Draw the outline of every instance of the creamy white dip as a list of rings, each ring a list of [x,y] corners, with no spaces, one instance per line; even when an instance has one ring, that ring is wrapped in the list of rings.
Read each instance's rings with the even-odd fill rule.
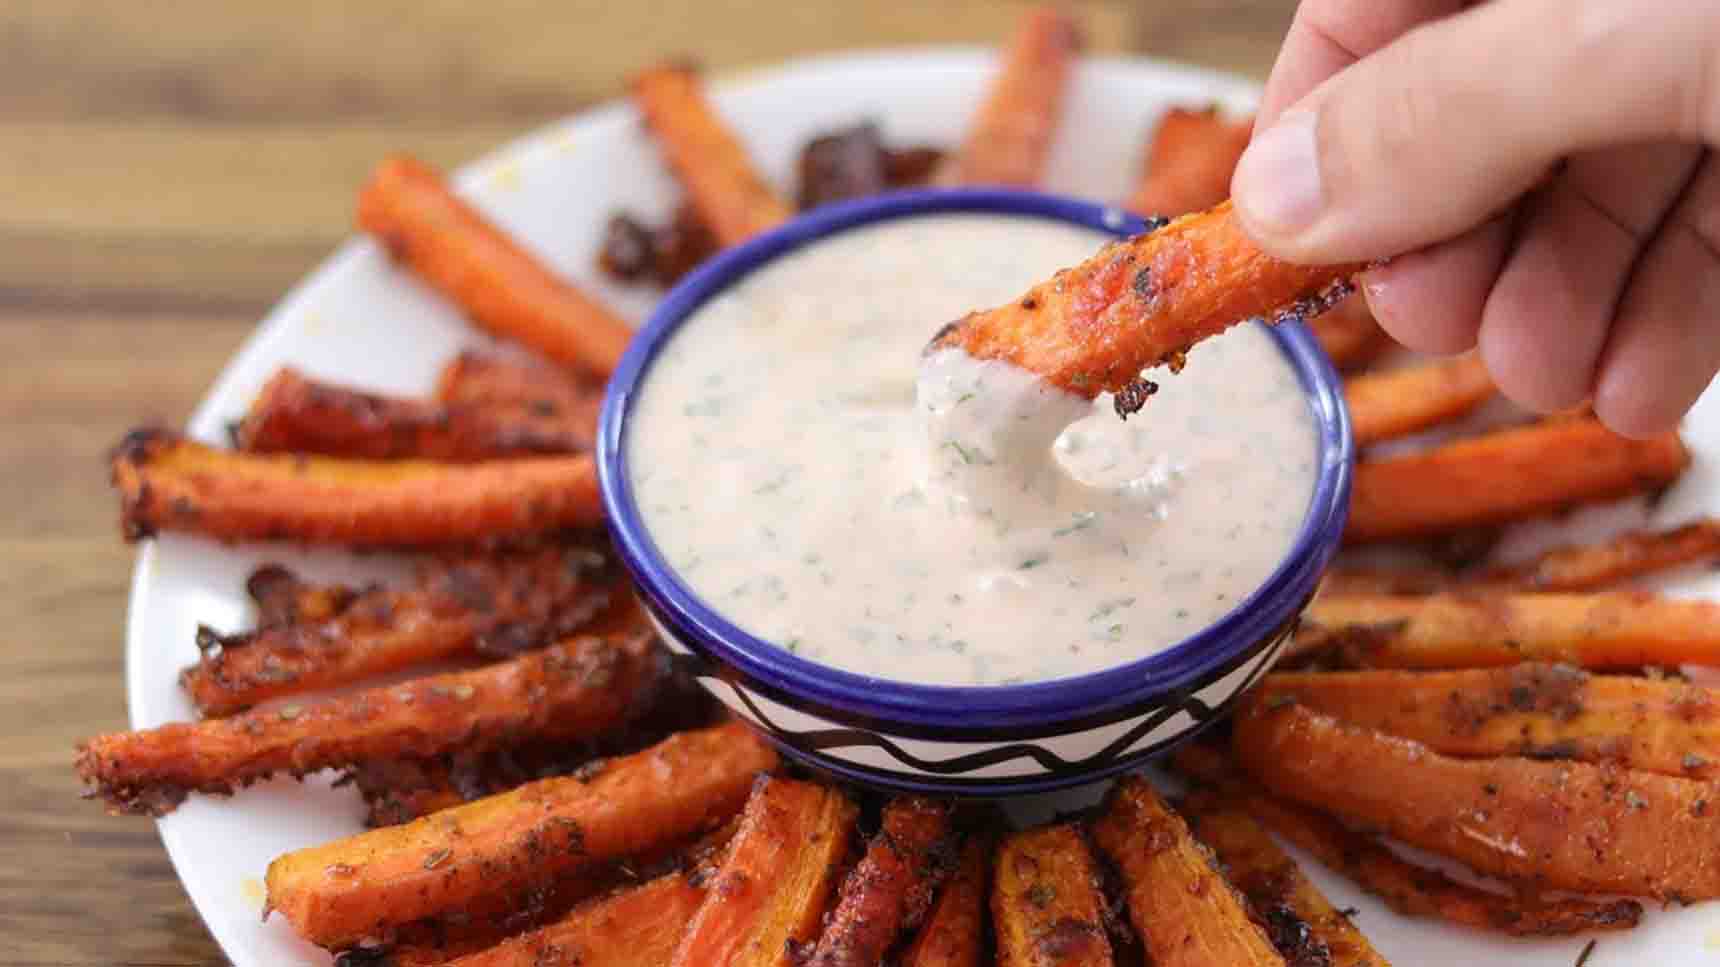
[[[838,234],[763,267],[694,312],[656,357],[635,400],[624,445],[636,498],[652,540],[685,582],[738,627],[805,658],[849,671],[924,684],[997,684],[1058,678],[1104,669],[1161,651],[1223,615],[1262,582],[1287,553],[1307,513],[1317,472],[1313,418],[1295,374],[1262,325],[1243,325],[1195,347],[1186,367],[1125,424],[1105,396],[1091,403],[1048,388],[1017,368],[944,350],[922,362],[922,349],[940,325],[971,310],[1005,303],[1057,269],[1090,257],[1108,236],[1045,219],[985,214],[942,214],[888,221]]]

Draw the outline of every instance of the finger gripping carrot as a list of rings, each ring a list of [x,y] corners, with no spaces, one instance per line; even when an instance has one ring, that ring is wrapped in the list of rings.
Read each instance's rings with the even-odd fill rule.
[[[270,866],[267,877],[268,908],[283,915],[301,936],[326,948],[346,947],[369,937],[385,937],[399,925],[458,910],[483,896],[540,889],[560,877],[576,877],[610,860],[638,854],[715,826],[741,808],[756,774],[775,768],[775,754],[744,726],[733,724],[709,730],[680,734],[644,752],[610,761],[595,777],[566,777],[530,783],[510,792],[443,811],[405,825],[380,829],[280,856]]]
[[[567,528],[588,528],[601,522],[603,514],[591,455],[510,458],[466,466],[416,461],[358,461],[335,458],[235,453],[212,448],[169,431],[144,429],[130,433],[109,458],[113,482],[121,496],[123,533],[130,541],[165,530],[198,533],[223,540],[283,540],[352,546],[413,546],[458,544]]]
[[[736,245],[789,219],[792,208],[775,193],[755,168],[739,138],[723,122],[705,96],[697,70],[685,64],[666,64],[641,73],[632,81],[633,98],[696,211],[724,247]]]
[[[956,179],[962,184],[1032,187],[1039,183],[1062,112],[1062,106],[1081,43],[1079,27],[1067,14],[1050,5],[1033,8],[1022,16],[996,76],[956,158]]]
[[[631,338],[632,328],[622,319],[552,271],[470,205],[457,197],[433,168],[402,155],[380,163],[360,193],[357,218],[361,229],[377,237],[390,253],[457,304],[476,324],[497,335],[515,340],[576,371],[605,377],[613,371]]]
[[[943,328],[928,349],[959,348],[975,359],[1009,362],[1074,395],[1090,399],[1105,391],[1117,393],[1119,413],[1133,412],[1145,398],[1127,399],[1144,369],[1166,363],[1179,369],[1181,355],[1195,344],[1247,319],[1262,318],[1273,323],[1316,316],[1353,291],[1352,277],[1360,266],[1300,266],[1273,260],[1247,239],[1227,202],[1209,211],[1180,218],[1157,230],[1106,246],[1096,256],[1045,281],[1011,304],[971,314]]]

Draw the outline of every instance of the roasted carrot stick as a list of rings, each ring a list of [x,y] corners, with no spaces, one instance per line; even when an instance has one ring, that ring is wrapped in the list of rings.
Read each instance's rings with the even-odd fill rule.
[[[997,946],[997,967],[1097,967],[1115,962],[1104,922],[1104,900],[1099,889],[1097,865],[1080,831],[1070,824],[1027,830],[1007,837],[997,852],[991,902]]]
[[[434,676],[330,698],[193,723],[174,723],[154,729],[97,736],[79,747],[76,766],[92,793],[106,799],[112,812],[166,813],[193,791],[223,795],[274,773],[304,774],[380,758],[424,758],[451,750],[525,738],[582,738],[621,725],[658,678],[658,658],[652,637],[636,634],[632,637],[575,639],[492,666]]]
[[[660,967],[668,963],[683,933],[705,896],[706,890],[679,871],[579,907],[560,920],[487,949],[449,962],[447,967],[546,967],[550,965],[604,964],[608,967]]]
[[[381,163],[360,192],[357,217],[360,228],[376,237],[396,260],[401,261],[463,309],[475,323],[499,336],[513,339],[578,372],[604,377],[613,371],[633,334],[627,322],[557,275],[467,203],[458,198],[435,170],[409,157],[394,157]]]
[[[1339,872],[1404,916],[1437,918],[1479,929],[1492,929],[1519,936],[1552,936],[1635,927],[1643,911],[1639,902],[1628,900],[1594,901],[1579,899],[1536,900],[1520,895],[1501,895],[1454,881],[1437,870],[1411,865],[1367,834],[1347,828],[1325,814],[1270,795],[1235,770],[1227,753],[1201,741],[1182,745],[1173,756],[1177,771],[1218,791],[1285,840],[1314,856],[1321,864]]]
[[[1510,756],[1612,763],[1649,772],[1707,780],[1720,776],[1720,691],[1678,681],[1619,676],[1593,676],[1567,665],[1524,664],[1511,667],[1440,672],[1368,671],[1323,674],[1285,673],[1270,675],[1253,698],[1264,703],[1295,702],[1350,724],[1421,742],[1438,753],[1464,758]]]
[[[270,865],[267,878],[268,908],[284,915],[300,935],[324,947],[337,948],[389,933],[398,925],[457,910],[485,895],[526,893],[562,877],[574,877],[612,859],[639,854],[714,826],[740,808],[756,774],[776,767],[775,753],[743,725],[731,725],[676,736],[647,751],[612,761],[597,776],[548,779],[400,826],[384,828],[281,856]]]
[[[1224,117],[1215,106],[1198,110],[1172,106],[1159,120],[1151,137],[1141,174],[1126,206],[1146,216],[1175,216],[1209,208],[1228,198],[1231,176],[1252,135],[1252,118],[1235,120]]]
[[[1137,409],[1153,389],[1139,377],[1143,369],[1165,363],[1179,369],[1181,354],[1196,343],[1245,320],[1262,316],[1272,322],[1315,316],[1349,293],[1356,266],[1297,266],[1274,260],[1259,250],[1242,231],[1227,202],[1216,208],[1177,219],[1157,230],[1106,246],[1093,258],[1034,287],[1019,300],[994,309],[972,313],[940,330],[928,350],[959,348],[976,359],[1008,361],[1075,395],[1092,398],[1105,391],[1116,392],[1118,412],[1125,415]]]
[[[1365,301],[1359,294],[1342,300],[1328,311],[1309,321],[1310,330],[1338,369],[1345,371],[1363,368],[1392,346],[1391,338],[1379,327]]]
[[[666,64],[640,73],[632,81],[632,96],[670,166],[696,211],[723,247],[736,245],[789,219],[793,208],[775,193],[754,166],[739,138],[729,129],[706,98],[696,68],[683,64]]]
[[[1666,530],[1626,531],[1601,542],[1557,547],[1522,562],[1462,571],[1417,568],[1339,569],[1329,572],[1324,587],[1327,593],[1422,594],[1465,588],[1537,591],[1586,591],[1603,589],[1631,579],[1688,566],[1720,564],[1720,519],[1707,518]]]
[[[612,581],[605,573],[606,557],[589,544],[552,544],[531,550],[451,557],[426,563],[411,588],[305,588],[301,596],[312,600],[320,593],[340,600],[339,607],[307,619],[263,624],[256,630],[227,635],[200,631],[201,660],[181,673],[181,684],[205,715],[228,715],[266,700],[346,684],[414,665],[470,654],[501,657],[544,646],[579,630],[608,604]],[[264,570],[296,584],[298,579],[275,565]]]
[[[490,408],[507,412],[522,410],[565,420],[587,408],[595,397],[600,403],[603,390],[601,383],[534,361],[524,361],[495,354],[465,351],[446,364],[439,375],[434,397],[439,403]]]
[[[1081,44],[1080,28],[1067,14],[1050,5],[1033,8],[1021,18],[997,74],[966,135],[955,161],[955,177],[960,184],[1032,187],[1039,183],[1062,115],[1065,96]]]
[[[756,785],[728,854],[670,962],[676,967],[789,967],[796,962],[791,952],[814,937],[834,888],[858,810],[835,788],[806,782],[766,778]]]
[[[1320,964],[1332,967],[1389,967],[1386,958],[1378,953],[1344,913],[1339,912],[1251,815],[1214,792],[1198,792],[1181,802],[1181,809],[1197,839],[1211,849],[1232,882],[1264,925],[1268,936],[1288,965]],[[1215,965],[1226,961],[1206,961]]]
[[[363,459],[423,459],[450,462],[471,462],[512,456],[585,452],[592,448],[602,394],[591,391],[580,407],[566,413],[545,413],[518,406],[508,408],[446,404],[376,394],[306,378],[292,367],[284,367],[267,383],[237,428],[238,447],[257,453],[306,453]]]
[[[1687,450],[1674,432],[1639,441],[1617,436],[1591,417],[1549,421],[1453,442],[1424,452],[1361,462],[1357,468],[1346,540],[1360,542],[1432,536],[1462,529],[1498,524],[1558,510],[1575,503],[1616,498],[1660,488],[1676,480],[1690,462]]]
[[[1344,391],[1352,418],[1354,437],[1359,446],[1404,436],[1444,423],[1469,413],[1495,395],[1496,389],[1478,355],[1472,353],[1400,369],[1359,375],[1346,380]]]
[[[1093,839],[1112,861],[1123,879],[1131,920],[1154,967],[1213,967],[1217,965],[1281,967],[1286,963],[1264,931],[1251,918],[1244,900],[1220,873],[1209,850],[1194,839],[1182,817],[1168,807],[1143,777],[1132,775],[1120,780],[1109,794],[1104,811],[1092,826]]]
[[[1720,785],[1584,763],[1508,759],[1460,760],[1438,755],[1422,744],[1349,725],[1293,703],[1271,707],[1253,703],[1237,717],[1232,746],[1242,767],[1274,793],[1331,811],[1348,821],[1374,827],[1409,844],[1457,859],[1476,871],[1541,888],[1695,901],[1720,896],[1720,864],[1713,861],[1720,829]]]
[[[939,883],[947,873],[951,845],[950,808],[949,803],[910,796],[892,800],[883,810],[882,828],[871,840],[863,857],[842,883],[836,905],[807,963],[812,967],[871,967],[881,962],[902,931],[914,929],[924,917]]]
[[[987,831],[979,831],[970,835],[962,848],[958,867],[939,892],[924,925],[900,959],[901,967],[981,967],[986,952],[985,937],[986,898],[990,882],[992,855],[997,839]]]
[[[127,540],[138,540],[162,530],[195,532],[224,540],[279,539],[358,546],[399,546],[465,543],[555,529],[592,527],[603,520],[595,470],[590,455],[519,458],[466,466],[410,461],[368,462],[319,457],[243,454],[215,449],[164,430],[145,430],[131,432],[110,456],[112,479],[121,496],[123,532]]]
[[[1720,603],[1673,598],[1639,591],[1579,593],[1453,593],[1424,596],[1327,594],[1313,602],[1292,647],[1298,654],[1338,644],[1350,659],[1368,666],[1431,669],[1510,665],[1521,661],[1558,662],[1594,669],[1720,663]]]

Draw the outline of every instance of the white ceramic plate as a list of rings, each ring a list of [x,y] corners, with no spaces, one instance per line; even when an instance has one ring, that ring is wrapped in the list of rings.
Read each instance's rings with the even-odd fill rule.
[[[461,349],[487,343],[451,307],[387,262],[375,244],[350,241],[279,303],[219,379],[190,422],[192,435],[216,443],[266,379],[282,364],[384,391],[427,392],[442,364]],[[476,204],[555,267],[636,318],[648,311],[652,294],[608,285],[592,265],[605,217],[619,207],[660,218],[677,195],[630,109],[611,106],[580,115],[517,142],[460,172],[459,185]],[[787,187],[798,147],[814,133],[868,118],[879,119],[891,143],[953,143],[990,76],[990,52],[942,49],[876,53],[806,61],[721,84],[716,101],[772,179]],[[227,953],[238,965],[328,964],[328,955],[296,939],[279,917],[261,921],[262,878],[269,860],[282,853],[360,831],[357,794],[313,781],[263,783],[227,800],[194,797],[159,824],[164,843],[194,903]],[[256,563],[276,559],[321,578],[388,577],[400,562],[284,547],[226,547],[182,536],[166,536],[143,548],[136,563],[127,636],[127,677],[134,728],[192,719],[194,711],[175,683],[177,670],[198,658],[192,635],[200,622],[226,632],[247,626],[252,617],[242,582]],[[1081,67],[1045,187],[1098,200],[1119,199],[1136,171],[1143,131],[1166,106],[1214,101],[1245,110],[1257,94],[1252,84],[1213,73],[1143,60],[1090,60]],[[1503,963],[1570,967],[1586,940],[1514,941],[1396,916],[1337,877],[1309,868],[1337,905],[1356,907],[1360,926],[1398,966]],[[1635,933],[1601,936],[1590,966],[1711,963],[1720,958],[1720,903],[1650,915]],[[1709,393],[1688,424],[1699,465],[1652,513],[1657,524],[1720,511],[1720,393]],[[1506,551],[1526,552],[1572,525],[1515,534]],[[1588,511],[1573,526],[1604,528],[1643,509]],[[1720,584],[1708,578],[1681,586],[1697,593],[1720,594]],[[1018,803],[1021,813],[1044,812],[1054,803]]]

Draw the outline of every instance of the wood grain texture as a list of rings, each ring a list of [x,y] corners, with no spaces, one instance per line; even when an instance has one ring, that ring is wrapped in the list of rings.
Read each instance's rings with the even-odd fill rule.
[[[199,965],[225,962],[182,893],[148,820],[111,818],[78,799],[69,756],[77,738],[125,724],[121,642],[132,551],[122,547],[100,457],[126,427],[151,419],[179,425],[266,307],[350,231],[353,192],[376,159],[389,149],[408,149],[439,165],[455,165],[543,122],[620,92],[624,74],[668,53],[694,52],[719,75],[803,53],[898,44],[999,42],[1029,0],[849,3],[827,0],[764,5],[746,0],[681,0],[651,5],[539,0],[279,4],[198,0],[166,5],[97,0],[0,4],[0,275],[0,461],[9,501],[0,536],[0,798],[0,965]],[[1140,51],[1263,76],[1294,5],[1291,0],[1077,0],[1095,52]]]

